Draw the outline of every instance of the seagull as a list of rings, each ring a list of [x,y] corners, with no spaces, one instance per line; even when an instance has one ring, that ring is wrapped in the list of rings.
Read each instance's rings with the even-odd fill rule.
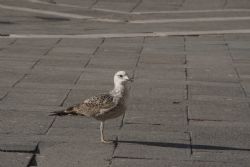
[[[50,116],[57,115],[55,116],[74,115],[80,115],[88,117],[92,117],[99,121],[100,121],[100,125],[101,141],[103,143],[111,143],[112,141],[105,140],[104,137],[104,123],[106,120],[116,118],[123,115],[123,118],[126,110],[126,102],[129,94],[128,85],[127,83],[130,81],[133,81],[133,79],[128,77],[127,73],[124,71],[119,71],[115,73],[114,78],[114,88],[110,92],[103,94],[96,95],[89,98],[80,103],[70,107],[65,110],[61,111],[55,111],[50,114]]]

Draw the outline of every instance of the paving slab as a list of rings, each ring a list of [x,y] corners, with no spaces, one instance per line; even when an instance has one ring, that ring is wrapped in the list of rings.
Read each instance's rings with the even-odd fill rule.
[[[189,146],[189,142],[187,134],[183,133],[171,133],[165,132],[161,130],[149,131],[140,131],[136,130],[132,131],[130,128],[124,128],[118,138],[118,145],[115,151],[114,156],[116,158],[120,158],[137,159],[169,159],[171,156],[171,159],[179,158],[183,159],[187,159],[190,151]],[[149,135],[149,133],[152,134],[153,135]],[[175,156],[178,155],[178,157]]]
[[[96,144],[85,144],[81,142],[77,143],[69,143],[65,142],[61,143],[53,142],[45,142],[40,145],[41,151],[38,157],[37,158],[37,162],[38,166],[46,166],[48,167],[52,165],[54,166],[58,166],[67,167],[73,164],[73,165],[78,167],[87,165],[88,166],[108,166],[111,155],[113,149],[113,145],[107,145],[99,144],[97,149],[96,150],[97,146]],[[57,160],[60,159],[60,161]]]
[[[32,154],[26,153],[14,153],[4,152],[0,152],[0,160],[1,162],[0,167],[12,166],[19,167],[24,167],[28,166],[31,160],[32,156]]]
[[[167,166],[182,167],[222,167],[239,167],[242,165],[245,167],[247,165],[237,163],[218,162],[202,161],[180,161],[162,160],[151,160],[137,159],[119,158],[114,158],[116,159],[112,160],[112,167],[116,167],[120,166],[127,167],[145,167],[156,166],[163,167]]]
[[[195,120],[190,122],[190,129],[192,137],[192,147],[195,153],[196,152],[231,152],[239,152],[237,153],[243,152],[243,154],[248,154],[249,156],[249,142],[247,139],[249,135],[248,128],[249,130],[249,123],[239,122],[216,121],[195,121]]]
[[[53,120],[53,117],[49,117],[47,112],[31,112],[13,111],[1,111],[0,116],[1,114],[1,128],[0,133],[3,134],[20,134],[18,135],[27,134],[45,134],[50,126]]]
[[[16,89],[9,92],[7,96],[3,99],[3,104],[11,105],[14,103],[20,104],[35,105],[43,105],[47,106],[52,105],[50,106],[60,105],[64,98],[66,93],[66,90],[62,90],[46,89],[39,89],[41,88],[33,89],[25,89],[19,88],[21,89]]]
[[[195,101],[191,101],[189,107],[189,119],[197,120],[201,120],[228,121],[237,121],[244,122],[245,119],[246,123],[249,119],[250,114],[248,113],[249,108],[248,103],[236,102],[231,102],[226,104],[222,104],[217,102]]]

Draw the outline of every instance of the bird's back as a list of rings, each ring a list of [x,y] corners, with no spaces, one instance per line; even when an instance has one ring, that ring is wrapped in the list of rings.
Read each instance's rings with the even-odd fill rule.
[[[84,115],[88,117],[94,117],[97,115],[102,113],[103,112],[108,111],[116,106],[116,105],[113,101],[113,96],[109,94],[99,94],[101,95],[94,96],[85,100],[81,103],[71,107],[70,107],[64,111],[68,113],[75,113],[80,115]]]

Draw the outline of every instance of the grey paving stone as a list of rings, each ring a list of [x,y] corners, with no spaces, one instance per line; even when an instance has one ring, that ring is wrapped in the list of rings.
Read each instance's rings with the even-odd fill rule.
[[[131,159],[124,157],[126,158],[116,158],[112,160],[112,167],[149,167],[151,166],[164,167],[168,166],[173,167],[212,167],[240,167],[242,164],[235,163],[221,162],[200,161],[182,161],[164,160],[156,160],[146,159],[148,160],[140,159]]]
[[[138,129],[142,128],[143,131],[148,131],[149,129],[153,131],[155,130],[153,129],[161,129],[162,131],[169,132],[183,132],[187,130],[187,121],[185,117],[184,119],[184,112],[178,112],[161,113],[157,112],[151,113],[140,111],[142,112],[137,112],[133,113],[133,111],[130,111],[126,113],[125,121],[124,124],[132,129]],[[142,115],[143,116],[138,116],[138,114]]]
[[[19,47],[26,48],[32,46],[32,49],[47,48],[49,48],[59,40],[54,38],[48,39],[39,39],[33,38],[35,39],[30,38],[30,39],[28,38],[26,39],[17,39],[17,41],[10,47]]]
[[[132,49],[140,48],[142,45],[143,41],[143,37],[134,37],[130,38],[106,38],[103,44],[101,45],[105,48],[106,47],[111,47],[116,48],[114,47],[129,48],[134,48]]]
[[[73,5],[86,6],[90,6],[96,1],[92,0],[87,0],[83,1],[79,0],[75,0],[71,2],[69,2],[66,0],[55,0],[55,2],[60,3],[64,3]]]
[[[38,89],[40,88],[34,89],[23,89],[19,88],[21,89],[16,89],[11,91],[6,98],[3,99],[3,104],[11,105],[14,103],[20,104],[39,105],[51,105],[53,106],[60,105],[64,98],[66,94],[66,90],[45,89]]]
[[[45,48],[39,47],[36,48],[36,47],[29,49],[27,49],[27,46],[14,46],[12,47],[11,47],[3,51],[3,53],[8,52],[8,54],[12,54],[21,55],[19,56],[24,55],[34,55],[41,56],[45,54],[49,48],[50,47],[43,47]]]
[[[249,41],[250,37],[249,38],[249,34],[240,34],[236,35],[232,34],[224,34],[225,40],[228,41]]]
[[[140,63],[149,64],[184,64],[185,62],[185,56],[183,55],[170,55],[160,54],[162,55],[156,54],[148,54],[146,55],[144,54],[141,56]]]
[[[229,2],[228,0],[227,7],[228,8],[233,8],[231,7],[240,8],[248,8],[250,5],[250,3],[247,1],[243,1],[239,3],[234,2],[236,1],[231,0]]]
[[[171,87],[171,86],[164,88],[166,87],[162,87],[162,88],[151,86],[153,87],[132,87],[130,95],[132,99],[133,97],[140,98],[146,98],[153,99],[151,98],[160,99],[158,98],[167,99],[179,99],[181,100],[186,98],[186,92],[185,88],[179,88],[175,86]],[[173,89],[174,88],[176,89]]]
[[[243,82],[242,84],[247,95],[249,98],[250,92],[250,83],[248,82]]]
[[[1,49],[2,49],[9,46],[11,43],[15,41],[15,39],[10,39],[6,38],[4,39],[5,38],[1,39],[0,40]]]
[[[31,136],[27,136],[25,137],[19,135],[1,134],[0,148],[1,152],[12,152],[21,153],[21,152],[28,153],[33,153],[37,152],[38,141],[35,137]]]
[[[194,101],[193,101],[189,103],[189,119],[199,120],[203,120],[226,121],[233,121],[248,122],[250,115],[248,111],[249,109],[248,103],[236,102],[231,102],[227,104],[222,104],[218,102],[195,101]]]
[[[143,52],[141,53],[146,54],[152,54],[156,53],[161,54],[166,54],[168,52],[182,51],[184,50],[184,46],[174,46],[170,47],[158,48],[149,47],[145,47],[143,48]]]
[[[196,68],[196,67],[193,68],[188,68],[188,80],[195,81],[215,82],[229,82],[238,83],[239,81],[238,77],[233,67],[229,68],[225,68],[223,69],[219,67],[209,67],[208,64],[204,67],[200,67],[203,65],[199,64],[200,68]],[[205,67],[208,66],[207,68]],[[192,67],[192,65],[190,66]]]
[[[29,163],[32,157],[32,154],[26,153],[14,153],[4,152],[0,152],[0,160],[1,162],[0,167],[5,167],[9,166],[14,167],[24,167],[28,166]]]
[[[81,76],[78,83],[81,84],[82,81],[91,81],[98,82],[96,81],[103,83],[101,82],[106,82],[112,85],[113,87],[113,77],[116,72],[124,69],[118,68],[103,68],[90,66],[90,67],[85,70],[84,71],[83,75],[81,75]],[[128,69],[130,70],[127,70],[129,76],[130,75],[131,77],[132,73],[132,69]]]
[[[247,41],[231,41],[227,42],[230,48],[230,50],[239,49],[243,49],[241,50],[248,49],[250,48],[249,42]]]
[[[239,152],[235,151],[235,152],[199,152],[194,152],[191,158],[192,160],[199,161],[207,161],[210,163],[212,162],[210,161],[222,163],[221,165],[223,164],[229,166],[227,165],[240,166],[247,167],[249,163],[249,153],[247,152]]]
[[[39,66],[43,66],[48,67],[52,66],[55,67],[64,67],[61,69],[65,68],[70,70],[72,67],[72,69],[79,68],[83,68],[86,63],[87,63],[88,59],[89,58],[73,59],[68,58],[70,59],[61,58],[57,57],[59,58],[47,58],[41,59],[37,65],[36,64],[36,68],[39,68]]]
[[[231,67],[229,66],[232,61],[230,55],[229,57],[229,53],[225,52],[215,52],[205,53],[199,52],[195,54],[191,52],[189,53],[188,51],[187,57],[188,65],[192,67],[216,67],[221,68],[221,64],[223,64],[223,67]]]
[[[228,50],[226,46],[227,45],[205,45],[194,43],[190,43],[192,42],[186,44],[186,50],[189,51],[205,51],[203,52],[208,51],[226,51]]]
[[[45,142],[41,143],[41,152],[39,156],[37,156],[37,162],[38,166],[42,166],[46,167],[55,166],[67,167],[73,164],[73,165],[78,167],[83,166],[108,166],[109,162],[109,159],[111,159],[112,152],[113,148],[112,144],[108,145],[110,144],[105,145],[100,143],[87,144],[83,144],[83,142],[74,143],[64,142]],[[60,159],[60,161],[57,160]]]
[[[159,1],[161,0],[155,1],[157,3],[151,2],[153,1],[145,0],[147,1],[143,1],[139,6],[139,7],[136,8],[135,11],[156,11],[167,10],[171,10],[178,9],[182,3],[183,2],[179,0],[177,1]]]
[[[244,97],[244,94],[240,86],[236,86],[232,87],[228,86],[214,86],[196,85],[190,85],[190,97],[192,98],[196,96],[202,95],[215,96],[221,96],[230,98],[237,97]]]
[[[190,124],[190,128],[192,139],[192,147],[194,151],[199,152],[224,152],[228,153],[233,152],[241,154],[241,153],[245,154],[245,153],[249,155],[249,140],[246,138],[249,138],[249,123],[243,122],[209,121],[191,121]]]
[[[57,46],[60,47],[64,47],[69,46],[67,47],[79,48],[79,50],[82,46],[82,49],[89,47],[91,47],[91,48],[95,46],[98,46],[100,43],[101,45],[101,43],[103,39],[80,39],[74,38],[70,39],[69,37],[69,39],[65,38],[64,40],[63,38]]]
[[[15,111],[2,111],[0,112],[1,118],[1,128],[0,133],[3,134],[16,134],[20,135],[27,134],[45,134],[50,126],[53,120],[53,117],[49,117],[47,112],[33,112]]]
[[[224,36],[224,34],[220,34],[216,35],[205,35],[193,36],[189,36],[185,37],[186,39],[186,41],[198,42],[208,44],[213,44],[211,45],[217,44],[221,44],[225,43]]]
[[[136,61],[137,61],[135,58],[131,59],[116,57],[110,57],[104,56],[106,57],[102,57],[92,58],[90,62],[90,65],[98,66],[99,65],[114,66],[112,65],[120,66],[121,69],[128,67],[132,68],[136,65]]]
[[[169,67],[163,64],[143,64],[139,63],[138,70],[137,68],[135,77],[137,78],[141,78],[151,80],[158,80],[165,81],[170,79],[171,80],[185,80],[185,72],[183,67],[183,69],[179,68],[167,68]]]
[[[73,51],[72,49],[71,51],[72,47],[70,46],[58,46],[52,50],[49,54],[69,54],[67,55],[76,54],[90,54],[94,53],[94,52],[96,48],[96,46],[86,47],[79,47],[81,46],[74,47]]]
[[[22,81],[23,82],[41,83],[54,83],[69,84],[73,84],[77,78],[80,74],[80,72],[78,71],[67,71],[55,70],[55,68],[47,68],[47,69],[45,72],[41,67],[41,71],[38,67],[38,69],[32,70],[32,72],[26,76],[25,77]]]
[[[91,128],[93,130],[96,130],[98,127],[98,121],[96,121],[93,119],[89,119],[83,116],[79,117],[75,116],[67,116],[63,117],[58,117],[53,125],[53,128],[79,128],[79,130],[84,130],[89,128],[91,132]]]
[[[22,78],[25,73],[25,71],[10,69],[1,69],[0,74],[0,85],[6,87],[10,87],[14,84],[20,79]]]
[[[3,102],[0,102],[1,106],[0,104],[0,109],[4,111],[12,110],[15,111],[23,111],[30,112],[28,111],[35,112],[48,112],[60,110],[63,108],[59,106],[49,106],[35,105],[20,103],[19,104],[15,102],[16,103],[11,103],[7,104]]]
[[[136,47],[137,48],[131,47],[126,47],[120,48],[122,47],[118,48],[110,47],[111,48],[105,47],[107,48],[101,47],[97,52],[96,54],[105,55],[117,55],[122,54],[122,55],[126,54],[128,55],[139,54],[140,50],[139,46],[138,48]]]
[[[209,4],[208,2],[204,0],[200,1],[194,0],[189,0],[187,1],[183,4],[182,9],[187,9],[185,10],[190,9],[188,10],[193,9],[193,10],[196,9],[219,9],[224,7],[224,5],[225,5],[223,0],[218,0],[220,1],[214,0],[212,0]],[[196,3],[199,2],[198,4]],[[202,4],[199,4],[200,3]]]
[[[10,60],[12,61],[8,60],[0,60],[0,64],[1,68],[10,69],[18,69],[16,70],[21,69],[27,69],[31,68],[34,63],[35,62],[30,61],[32,62],[22,61],[16,61]]]
[[[250,64],[237,64],[236,67],[240,75],[250,75],[250,69],[249,71]]]
[[[9,89],[7,88],[0,88],[0,99],[2,99],[5,95],[6,97],[7,92],[8,94]]]
[[[161,130],[149,131],[144,130],[143,132],[138,129],[134,130],[127,128],[128,130],[122,129],[122,133],[118,138],[118,145],[115,151],[114,157],[117,158],[121,157],[125,157],[133,159],[179,159],[179,158],[183,159],[187,159],[190,151],[189,146],[189,140],[187,140],[187,135],[183,133],[171,133],[165,132]],[[178,157],[175,156],[178,155]]]
[[[118,1],[116,2],[108,0],[104,0],[106,1],[99,1],[95,6],[94,4],[94,8],[101,8],[110,9],[124,11],[129,11],[135,6],[138,1],[130,1],[132,0],[128,1],[129,0],[125,1]]]

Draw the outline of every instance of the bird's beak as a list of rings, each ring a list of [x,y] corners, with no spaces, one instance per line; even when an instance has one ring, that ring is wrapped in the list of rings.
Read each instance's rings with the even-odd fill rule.
[[[134,80],[134,78],[128,78],[128,81],[133,82]]]

